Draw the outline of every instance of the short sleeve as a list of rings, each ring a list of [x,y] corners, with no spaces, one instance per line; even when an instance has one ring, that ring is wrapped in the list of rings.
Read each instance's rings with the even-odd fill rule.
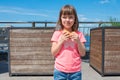
[[[61,33],[60,31],[55,31],[52,36],[51,41],[52,42],[57,42]]]
[[[82,32],[78,32],[80,40],[80,42],[81,42],[85,43],[86,41],[86,40]]]

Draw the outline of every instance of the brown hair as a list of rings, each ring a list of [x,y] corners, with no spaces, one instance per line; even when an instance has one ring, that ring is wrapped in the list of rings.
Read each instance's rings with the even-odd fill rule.
[[[72,31],[77,31],[79,26],[79,23],[76,11],[74,7],[70,5],[65,5],[65,7],[64,5],[60,11],[59,18],[57,19],[59,19],[57,23],[57,27],[56,28],[60,29],[58,30],[63,29],[64,26],[62,25],[61,16],[64,15],[74,15],[75,17],[75,21],[72,27]]]

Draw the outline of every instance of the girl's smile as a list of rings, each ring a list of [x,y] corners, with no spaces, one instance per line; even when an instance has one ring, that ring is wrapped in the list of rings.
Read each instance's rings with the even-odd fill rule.
[[[62,15],[61,18],[62,23],[64,27],[64,28],[69,29],[71,29],[72,25],[73,26],[75,18],[74,15]]]

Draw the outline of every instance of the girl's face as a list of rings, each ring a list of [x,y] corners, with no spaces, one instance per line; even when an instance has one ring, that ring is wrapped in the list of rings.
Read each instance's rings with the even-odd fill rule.
[[[61,18],[62,25],[63,25],[65,29],[71,30],[75,20],[75,16],[73,15],[62,15]]]

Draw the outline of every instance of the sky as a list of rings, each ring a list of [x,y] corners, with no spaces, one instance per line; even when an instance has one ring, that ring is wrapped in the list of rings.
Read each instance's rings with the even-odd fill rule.
[[[110,17],[115,18],[117,18],[117,20],[120,20],[120,0],[0,0],[0,22],[8,22],[8,21],[12,22],[16,21],[14,22],[21,21],[19,22],[36,21],[47,21],[56,22],[58,20],[59,12],[62,7],[67,4],[69,4],[75,7],[75,9],[76,9],[79,21],[87,21],[85,22],[92,21],[109,21]]]

